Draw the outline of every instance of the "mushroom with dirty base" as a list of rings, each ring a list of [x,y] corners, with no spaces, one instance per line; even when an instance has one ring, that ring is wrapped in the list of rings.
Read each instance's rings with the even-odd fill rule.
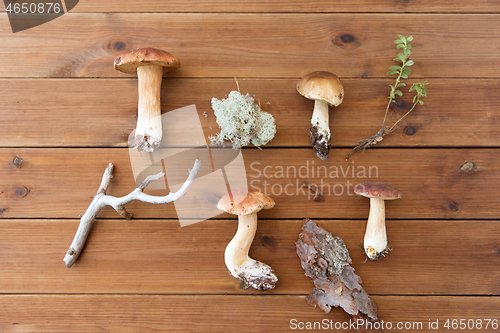
[[[344,95],[344,89],[338,77],[332,73],[324,71],[318,71],[305,75],[297,84],[296,89],[302,96],[315,101],[314,107],[309,130],[309,137],[312,145],[318,157],[323,160],[327,160],[329,156],[329,151],[331,143],[331,135],[329,125],[329,114],[328,105],[336,107],[342,103]]]
[[[114,65],[115,69],[124,73],[131,74],[137,74],[139,95],[137,127],[135,133],[135,143],[134,147],[141,151],[152,152],[160,146],[162,135],[161,106],[160,99],[162,75],[180,67],[180,63],[176,57],[168,52],[153,48],[142,48],[120,54],[115,60]]]
[[[257,214],[260,210],[273,208],[275,204],[274,200],[264,194],[254,190],[238,189],[229,192],[222,197],[218,203],[217,208],[234,215],[238,215],[238,229],[236,234],[225,249],[225,262],[228,269],[234,277],[241,279],[243,282],[243,288],[253,287],[255,289],[264,291],[274,288],[278,280],[277,276],[271,267],[263,263],[250,258],[248,254],[251,245],[255,236],[257,225]]]
[[[370,198],[370,210],[364,238],[364,251],[368,258],[372,260],[377,260],[392,250],[388,247],[385,220],[385,200],[394,200],[402,197],[401,191],[391,185],[384,183],[375,182],[373,183],[366,183],[355,186],[354,192],[359,195]]]

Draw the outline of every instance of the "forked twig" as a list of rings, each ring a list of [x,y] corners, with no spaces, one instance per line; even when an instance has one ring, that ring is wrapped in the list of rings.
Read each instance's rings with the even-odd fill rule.
[[[115,166],[110,162],[104,173],[100,187],[85,213],[81,218],[79,226],[72,243],[64,258],[64,262],[68,268],[72,266],[78,258],[83,248],[93,223],[99,212],[106,206],[111,206],[122,216],[126,219],[131,219],[132,215],[125,210],[124,206],[129,203],[135,200],[156,204],[161,204],[173,202],[183,197],[187,192],[197,175],[201,164],[201,160],[196,159],[188,177],[181,188],[177,192],[171,193],[165,196],[154,196],[143,193],[144,189],[153,181],[161,179],[164,175],[164,173],[149,176],[135,189],[128,195],[121,197],[114,197],[105,194],[112,178],[112,174]]]

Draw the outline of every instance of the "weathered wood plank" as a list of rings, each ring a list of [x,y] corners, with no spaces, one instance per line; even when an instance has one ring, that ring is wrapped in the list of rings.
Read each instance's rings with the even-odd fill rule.
[[[372,0],[352,1],[318,1],[304,2],[299,0],[279,1],[251,1],[247,0],[233,1],[229,3],[222,2],[198,0],[194,1],[171,1],[149,0],[138,3],[128,2],[118,5],[110,0],[97,1],[93,0],[80,0],[71,13],[125,12],[200,12],[204,13],[223,12],[249,12],[253,13],[260,12],[274,13],[305,12],[392,12],[455,13],[486,13],[499,12],[498,3],[493,0],[483,0],[472,3],[464,2],[453,2],[446,0],[434,1],[430,0],[412,1],[376,1]],[[4,7],[0,10],[4,13]]]
[[[71,269],[66,268],[62,260],[77,228],[76,220],[1,220],[0,225],[0,293],[117,293],[142,294],[261,294],[251,290],[244,291],[240,287],[240,281],[231,277],[224,264],[224,250],[236,231],[236,220],[205,221],[181,228],[176,220],[162,221],[134,220],[130,221],[100,220],[94,226],[81,257]],[[365,257],[359,247],[364,235],[365,221],[325,221],[317,220],[318,224],[344,240],[353,260],[352,266],[363,280],[363,287],[369,294],[388,295],[500,295],[500,244],[497,236],[500,231],[500,223],[496,221],[387,221],[389,245],[394,249],[384,260],[365,262]],[[294,241],[301,231],[302,221],[298,220],[261,220],[249,255],[272,266],[279,278],[277,288],[266,293],[281,294],[306,294],[312,292],[312,281],[305,276],[296,253]]]
[[[83,296],[73,295],[64,296],[50,295],[13,295],[0,297],[0,327],[3,332],[68,332],[77,327],[79,332],[219,332],[230,330],[241,332],[286,332],[318,322],[316,329],[311,331],[336,330],[334,325],[339,325],[338,330],[344,332],[356,332],[356,328],[368,328],[367,332],[394,332],[399,322],[403,331],[406,324],[407,331],[430,332],[437,332],[429,328],[429,321],[436,322],[440,331],[447,331],[444,325],[447,319],[477,319],[493,318],[498,319],[500,308],[500,299],[488,297],[415,297],[377,296],[373,298],[379,307],[379,325],[385,322],[384,326],[361,326],[353,328],[348,326],[353,319],[340,309],[334,309],[328,314],[307,304],[304,296],[268,296],[252,297],[230,296],[188,296],[132,295],[128,296],[102,295]],[[498,328],[490,322],[487,329],[484,319],[480,330],[470,324],[473,329],[460,330],[466,332],[497,332]]]
[[[500,155],[497,149],[372,149],[356,155],[346,162],[347,149],[333,149],[329,160],[325,162],[318,159],[312,149],[245,149],[243,153],[249,187],[270,194],[277,202],[276,208],[260,213],[262,217],[277,218],[366,218],[369,210],[369,200],[352,194],[356,184],[372,181],[384,181],[396,186],[403,192],[403,199],[387,203],[387,217],[393,219],[436,218],[465,219],[498,218],[500,208],[496,203],[496,185],[500,183]],[[0,149],[0,180],[0,218],[75,218],[84,212],[96,192],[106,166],[111,162],[115,164],[116,170],[107,194],[118,196],[126,195],[136,186],[132,172],[128,149]],[[182,182],[187,176],[187,169],[191,167],[196,156],[206,159],[193,188],[183,200],[187,203],[202,204],[206,200],[215,206],[218,198],[226,192],[225,182],[202,177],[213,172],[205,150],[180,150],[170,168],[168,178]],[[155,205],[132,201],[127,207],[136,218],[177,218],[173,204]],[[303,181],[317,183],[322,189],[326,200],[322,203],[314,202],[301,187]],[[108,207],[101,212],[100,217],[119,218],[115,211]],[[166,195],[166,190],[152,189],[147,192],[157,195]],[[191,213],[192,208],[181,208],[182,213]],[[13,164],[16,156],[21,162],[20,167]],[[208,189],[196,187],[208,185]],[[150,170],[155,174],[161,170]],[[194,213],[188,217],[199,217]]]
[[[65,15],[51,22],[15,35],[8,28],[0,32],[0,41],[4,46],[0,53],[1,58],[10,59],[9,65],[0,68],[0,77],[124,77],[125,75],[115,71],[112,66],[115,56],[126,50],[138,47],[153,46],[171,51],[180,59],[182,67],[170,75],[178,77],[298,77],[314,70],[332,70],[342,77],[383,77],[395,55],[394,40],[397,34],[417,34],[413,43],[414,77],[498,77],[500,73],[500,60],[494,47],[500,36],[500,22],[496,15],[481,15],[407,14],[402,21],[400,14],[288,14],[177,14],[77,14]]]
[[[97,80],[87,79],[1,79],[0,84],[0,123],[7,124],[0,133],[0,147],[107,147],[126,146],[129,134],[135,129],[137,108],[137,83],[135,79],[126,80],[110,79]],[[422,146],[473,147],[496,147],[500,141],[500,114],[496,107],[500,102],[500,81],[475,79],[466,80],[444,79],[431,79],[429,96],[421,109],[417,108],[404,124],[379,145],[389,147]],[[313,103],[299,95],[295,89],[296,79],[238,79],[241,92],[253,94],[260,102],[263,109],[274,115],[277,126],[277,136],[267,145],[271,147],[310,147],[308,132]],[[330,121],[333,147],[352,147],[356,141],[373,135],[381,124],[385,110],[388,86],[393,80],[381,80],[343,79],[346,95],[342,105],[330,111]],[[164,113],[195,103],[205,137],[216,134],[218,130],[210,103],[212,97],[224,98],[229,91],[237,89],[234,79],[165,79],[163,83],[162,106]],[[408,93],[404,98],[408,101],[395,108],[396,114],[390,115],[393,122],[409,108],[412,95]],[[163,145],[189,145],[188,141],[178,138],[176,142],[164,141]],[[184,122],[179,128],[187,127]]]

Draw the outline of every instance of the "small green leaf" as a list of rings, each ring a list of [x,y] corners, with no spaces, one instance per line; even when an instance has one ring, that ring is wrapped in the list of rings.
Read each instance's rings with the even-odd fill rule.
[[[417,91],[421,90],[424,84],[423,84],[420,82],[417,82],[413,83],[413,84],[410,89],[410,91],[417,90],[419,90]]]
[[[402,44],[398,44],[397,47],[397,49],[403,48],[406,46]]]
[[[393,61],[397,61],[396,62],[401,60],[398,58],[394,58]]]
[[[402,96],[403,96],[403,95],[402,91],[398,90],[395,90],[394,94],[395,92],[395,95]]]
[[[425,103],[421,100],[418,101],[420,105],[423,105]]]
[[[401,53],[398,53],[398,57],[400,61],[401,60],[403,63],[406,59],[405,54]]]
[[[404,73],[402,73],[401,76],[402,78],[407,79],[408,77],[408,75]]]
[[[398,38],[406,44],[407,42],[407,41],[406,37],[402,35],[398,35]]]
[[[392,75],[400,73],[399,72],[394,70],[393,71],[389,71],[385,74],[388,75]]]
[[[413,103],[415,103],[416,99],[417,99],[418,95],[415,95],[413,99]]]
[[[415,63],[411,60],[408,60],[405,65],[407,66],[411,66]]]
[[[411,69],[410,68],[405,66],[403,69],[403,72],[408,75],[412,74],[411,73]]]
[[[405,39],[409,42],[411,42],[413,39],[414,35],[412,35],[408,37]]]
[[[406,86],[406,84],[404,83],[399,83],[396,87]]]
[[[412,45],[410,44],[409,43],[406,47],[408,50],[412,48]]]
[[[389,67],[389,70],[397,70],[401,69],[401,66],[393,66]]]
[[[398,39],[394,41],[395,44],[399,44],[404,43],[404,42]]]

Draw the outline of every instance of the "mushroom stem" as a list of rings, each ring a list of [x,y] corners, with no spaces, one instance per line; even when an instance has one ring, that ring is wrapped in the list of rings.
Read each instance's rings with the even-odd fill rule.
[[[155,65],[141,66],[137,68],[139,96],[138,109],[138,118],[135,136],[135,147],[140,151],[153,152],[160,145],[162,137],[161,105],[160,100],[161,87],[163,67]]]
[[[227,267],[233,276],[242,280],[244,288],[252,287],[258,290],[266,290],[274,288],[278,279],[271,267],[263,263],[250,258],[248,253],[256,232],[257,226],[257,213],[252,213],[248,215],[240,215],[238,218],[238,229],[236,234],[226,248],[225,253],[225,262]]]
[[[329,105],[325,102],[319,100],[315,100],[314,108],[309,131],[309,135],[311,143],[318,157],[323,160],[327,160],[329,156],[329,150],[331,142],[331,137],[329,125]]]
[[[387,245],[387,239],[385,223],[385,203],[384,199],[376,198],[370,198],[370,210],[364,240],[364,249],[367,256],[372,260],[377,260],[390,251]]]

